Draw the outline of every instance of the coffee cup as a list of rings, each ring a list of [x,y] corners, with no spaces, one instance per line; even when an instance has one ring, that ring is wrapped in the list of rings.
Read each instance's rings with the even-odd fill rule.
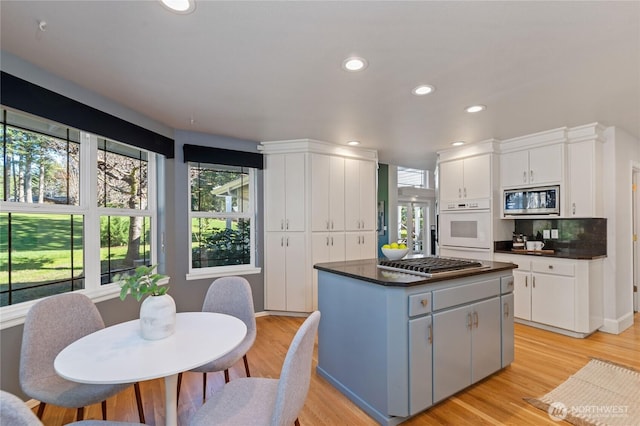
[[[526,245],[526,249],[530,251],[535,251],[540,250],[544,247],[544,243],[541,241],[527,241]]]

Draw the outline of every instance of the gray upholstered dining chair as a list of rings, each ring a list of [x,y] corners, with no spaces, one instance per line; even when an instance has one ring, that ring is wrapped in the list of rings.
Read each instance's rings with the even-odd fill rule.
[[[22,400],[16,396],[8,392],[0,390],[0,424],[3,426],[44,426],[40,420]],[[79,422],[74,422],[73,425],[92,426],[135,426],[142,425],[139,423],[113,422],[94,420],[86,420]]]
[[[206,398],[207,373],[224,371],[225,383],[229,383],[229,369],[243,358],[246,376],[250,378],[250,371],[246,354],[255,342],[257,331],[251,286],[245,278],[236,276],[220,277],[212,282],[206,294],[201,311],[227,314],[238,318],[244,322],[247,328],[247,334],[241,343],[232,351],[212,362],[189,371],[203,373],[203,404]],[[178,379],[178,397],[180,391],[182,376],[180,372]]]
[[[240,378],[224,385],[222,389],[213,393],[207,402],[197,410],[190,423],[192,426],[225,425],[255,425],[288,426],[294,423],[299,426],[298,415],[304,405],[310,386],[312,357],[316,335],[321,315],[319,311],[314,311],[302,324],[293,339],[285,358],[279,379],[259,378]]]
[[[27,314],[24,325],[19,370],[19,381],[24,393],[40,402],[38,418],[42,418],[46,403],[68,408],[77,408],[77,420],[84,419],[84,407],[102,401],[102,416],[106,420],[106,399],[129,387],[131,383],[102,385],[77,383],[62,378],[54,371],[54,360],[58,353],[71,343],[89,334],[104,328],[104,323],[96,306],[87,296],[76,293],[66,293],[45,298],[33,305]],[[139,384],[135,383],[135,391],[140,420],[144,424],[144,416]]]

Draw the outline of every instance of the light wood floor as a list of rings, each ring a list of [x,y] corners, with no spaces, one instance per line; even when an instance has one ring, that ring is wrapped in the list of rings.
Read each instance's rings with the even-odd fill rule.
[[[541,396],[560,384],[595,356],[640,369],[640,314],[636,314],[634,325],[618,336],[599,332],[585,339],[576,339],[517,324],[515,331],[515,362],[496,374],[407,421],[404,425],[546,425],[559,425],[550,419],[545,412],[536,409],[523,401],[523,397]],[[299,418],[302,425],[376,425],[374,421],[323,379],[315,374],[316,360],[314,356],[314,371],[306,404]],[[258,318],[258,338],[248,355],[252,376],[278,377],[282,363],[292,337],[303,320],[299,318],[270,316]],[[201,405],[202,381],[200,374],[188,373],[184,375],[179,404],[179,424],[186,425],[197,408]],[[147,425],[164,425],[164,384],[161,379],[141,383]],[[131,388],[108,400],[109,419],[136,422],[138,418],[133,391]],[[45,425],[61,425],[74,421],[75,411],[48,406],[43,419]],[[208,375],[208,393],[223,386],[222,372]],[[101,419],[100,407],[97,403],[87,410],[86,418]],[[245,375],[241,363],[231,371],[231,380]]]

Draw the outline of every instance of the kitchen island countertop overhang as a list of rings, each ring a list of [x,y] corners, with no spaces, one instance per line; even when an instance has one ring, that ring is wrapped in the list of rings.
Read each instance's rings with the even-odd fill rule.
[[[518,267],[515,264],[504,262],[481,261],[483,268],[463,269],[458,271],[439,274],[435,274],[431,277],[427,277],[413,274],[406,272],[397,272],[385,270],[378,267],[379,259],[363,259],[365,260],[344,261],[314,264],[314,268],[318,270],[354,278],[380,285],[389,286],[408,287],[446,281],[458,278],[488,274],[495,272],[508,271]]]

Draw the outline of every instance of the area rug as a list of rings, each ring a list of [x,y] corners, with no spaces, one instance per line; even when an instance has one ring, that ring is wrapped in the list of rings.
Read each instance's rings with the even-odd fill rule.
[[[539,398],[525,398],[525,400],[538,408],[547,412],[551,419],[559,421],[564,420],[575,425],[584,426],[596,425],[619,426],[640,426],[640,372],[628,367],[600,359],[592,359],[589,363],[552,391]]]

